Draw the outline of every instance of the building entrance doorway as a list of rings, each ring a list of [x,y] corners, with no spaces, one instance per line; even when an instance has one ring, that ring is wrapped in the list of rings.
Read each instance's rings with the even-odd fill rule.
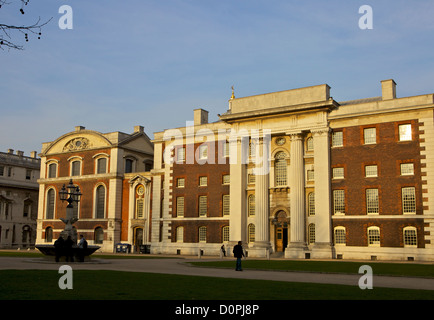
[[[137,252],[140,250],[140,245],[144,244],[143,243],[143,228],[139,228],[139,227],[134,229],[134,244],[133,242],[134,247],[134,251]]]
[[[275,217],[272,221],[275,227],[275,251],[278,252],[284,252],[288,244],[288,235],[289,219],[285,211],[281,210],[276,213]]]
[[[279,227],[277,228],[276,229],[276,252],[284,252],[285,248],[287,247],[288,241],[288,230],[287,228]]]

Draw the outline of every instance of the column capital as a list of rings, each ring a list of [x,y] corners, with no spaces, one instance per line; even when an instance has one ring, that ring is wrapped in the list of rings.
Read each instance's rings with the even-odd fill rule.
[[[303,136],[303,132],[299,131],[288,131],[290,132],[286,132],[285,135],[289,136],[290,140],[293,141],[302,140],[304,135]]]
[[[325,127],[323,128],[318,128],[312,129],[310,130],[313,136],[320,135],[326,135],[330,133],[331,132],[331,128],[329,127]]]

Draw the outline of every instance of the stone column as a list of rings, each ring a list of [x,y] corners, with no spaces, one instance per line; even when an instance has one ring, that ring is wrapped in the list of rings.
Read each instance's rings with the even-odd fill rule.
[[[270,225],[269,220],[269,182],[270,160],[270,141],[261,137],[257,144],[258,151],[255,158],[256,166],[254,171],[255,177],[255,235],[255,241],[253,249],[249,249],[249,256],[266,257],[267,255],[267,251],[271,248],[269,232]]]
[[[246,181],[246,165],[244,161],[245,157],[248,157],[248,137],[234,137],[229,139],[230,147],[230,213],[229,220],[230,226],[229,245],[231,248],[240,241],[246,241]],[[232,254],[232,249],[227,253]]]
[[[331,222],[331,202],[330,169],[329,127],[319,129],[311,130],[313,136],[314,146],[315,189],[315,242],[312,251],[312,258],[332,258]]]
[[[300,133],[291,133],[290,136],[291,140],[290,155],[290,201],[291,205],[290,218],[290,242],[288,247],[285,251],[285,257],[292,258],[304,258],[304,250],[307,249],[305,237],[305,188],[304,169],[303,146],[303,135]]]

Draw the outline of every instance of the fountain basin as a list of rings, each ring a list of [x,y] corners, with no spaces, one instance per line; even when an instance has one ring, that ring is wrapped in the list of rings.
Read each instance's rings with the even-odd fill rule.
[[[75,260],[73,261],[80,261],[77,259],[81,256],[84,257],[85,261],[89,260],[91,255],[97,250],[101,247],[100,246],[90,245],[85,249],[74,247],[72,249],[72,256],[73,254]],[[56,253],[54,245],[36,245],[35,247],[43,254],[47,257],[54,260]],[[64,261],[65,257],[66,256],[62,256],[60,261]]]

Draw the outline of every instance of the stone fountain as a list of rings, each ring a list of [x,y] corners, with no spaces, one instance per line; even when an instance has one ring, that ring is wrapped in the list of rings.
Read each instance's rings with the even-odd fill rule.
[[[79,187],[74,185],[71,178],[68,186],[63,185],[62,189],[59,191],[60,199],[68,202],[66,209],[66,218],[59,218],[65,225],[64,230],[60,233],[60,237],[64,240],[71,239],[73,243],[72,248],[72,254],[75,258],[74,261],[83,261],[82,258],[86,261],[90,260],[90,256],[101,247],[93,245],[86,246],[88,248],[79,248],[77,245],[77,233],[76,228],[72,227],[74,223],[79,220],[77,217],[74,217],[73,208],[73,204],[80,202],[81,193]],[[56,256],[56,249],[54,244],[46,245],[41,244],[35,246],[40,252],[50,259],[54,259]]]

